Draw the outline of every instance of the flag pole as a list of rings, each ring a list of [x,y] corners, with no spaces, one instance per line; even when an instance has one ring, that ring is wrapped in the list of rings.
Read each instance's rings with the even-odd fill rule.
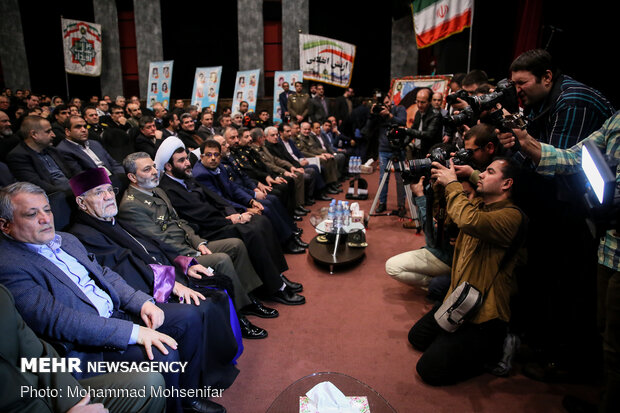
[[[68,75],[67,74],[66,67],[64,67],[65,80],[66,86],[66,95],[67,93],[66,99],[67,104],[70,98],[69,89]],[[61,34],[63,34],[63,27],[64,29],[63,23],[64,25],[63,19],[63,15],[61,15]],[[63,41],[63,66],[65,65],[64,61],[65,57],[64,42],[64,38]],[[61,35],[61,39],[63,38]]]
[[[470,27],[469,38],[468,53],[467,72],[469,73],[471,69],[471,59],[472,43],[472,39],[474,16],[474,8],[475,0],[472,0],[471,17]]]

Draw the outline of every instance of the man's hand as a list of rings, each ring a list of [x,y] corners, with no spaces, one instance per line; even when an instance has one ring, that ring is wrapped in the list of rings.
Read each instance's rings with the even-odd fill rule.
[[[177,282],[175,282],[173,289],[173,293],[179,298],[181,302],[187,304],[191,304],[192,300],[193,300],[196,306],[200,305],[200,300],[205,300],[206,298],[201,294]]]
[[[253,208],[251,207],[246,209],[246,212],[252,215],[261,215],[261,210],[257,209],[259,208]]]
[[[283,184],[287,183],[286,179],[285,179],[281,177],[277,177],[275,180],[275,183],[278,184]]]
[[[202,279],[204,277],[202,276],[209,277],[210,277],[214,275],[213,271],[209,268],[205,267],[201,264],[197,264],[190,267],[189,268],[187,274],[190,277],[198,279]]]
[[[442,142],[445,143],[449,143],[451,141],[451,137],[449,135],[445,135],[444,137],[443,135]]]
[[[264,207],[261,203],[254,199],[253,198],[250,202],[250,205],[251,207],[259,209],[261,211],[265,210],[264,209]]]
[[[270,186],[264,184],[260,182],[258,182],[257,187],[259,190],[266,194],[272,190],[273,188]]]
[[[469,179],[472,174],[474,170],[471,166],[467,165],[454,165],[454,168],[456,172],[457,177],[463,179]]]
[[[295,178],[296,175],[293,172],[287,171],[283,173],[284,176],[292,178]]]
[[[500,132],[497,128],[495,131],[501,144],[507,149],[515,146],[516,139],[518,139],[521,147],[521,151],[528,155],[534,164],[538,165],[541,158],[541,151],[542,149],[541,144],[524,130],[518,129],[513,129],[511,133]]]
[[[272,184],[277,184],[276,180],[270,176],[267,176],[265,180],[269,186],[274,185]]]
[[[413,183],[409,185],[415,197],[423,196],[424,194],[424,176],[421,176],[417,183]]]
[[[252,217],[252,215],[246,212],[241,214],[241,223],[246,223],[250,221]]]
[[[201,254],[202,255],[208,255],[212,254],[212,252],[205,244],[201,244],[201,245],[197,247],[197,249]]]
[[[158,328],[163,324],[165,316],[163,310],[162,310],[150,301],[146,301],[143,305],[141,309],[140,315],[146,326],[154,330]]]
[[[167,345],[174,349],[177,349],[177,342],[171,337],[165,334],[156,331],[152,329],[140,326],[138,335],[137,344],[144,346],[149,360],[153,360],[153,355],[152,346],[154,346],[160,350],[163,354],[167,355],[169,352],[165,345]]]
[[[449,169],[437,162],[433,162],[431,165],[431,176],[438,183],[445,187],[449,182],[457,181],[457,177],[456,172],[454,166],[450,160],[448,159]]]
[[[105,408],[103,404],[99,403],[93,404],[89,404],[90,400],[90,396],[88,394],[70,409],[66,413],[109,413],[108,409]]]
[[[304,118],[304,117],[300,115],[296,115],[296,118],[298,122],[302,122]]]

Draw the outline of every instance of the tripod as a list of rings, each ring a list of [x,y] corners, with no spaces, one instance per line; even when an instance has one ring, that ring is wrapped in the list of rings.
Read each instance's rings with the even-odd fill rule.
[[[402,178],[402,172],[405,170],[404,163],[397,155],[393,155],[386,165],[381,181],[369,212],[368,223],[373,215],[379,200],[380,195],[383,188],[386,183],[393,166],[395,173],[400,173]],[[417,231],[419,232],[421,228],[420,221],[417,213],[417,209],[414,207],[411,189],[403,180],[402,186],[403,185],[411,218],[415,222]]]

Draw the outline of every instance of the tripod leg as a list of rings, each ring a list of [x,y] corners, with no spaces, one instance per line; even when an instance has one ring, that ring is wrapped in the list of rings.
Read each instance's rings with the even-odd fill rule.
[[[421,224],[417,213],[417,209],[413,204],[413,199],[411,189],[408,185],[404,185],[408,205],[412,220],[416,223],[416,229],[418,232],[421,228]]]
[[[372,204],[371,208],[369,212],[369,217],[373,215],[377,205],[378,204],[380,195],[383,188],[389,176],[391,168],[392,168],[392,160],[390,159],[387,164],[385,168],[384,173],[379,186],[375,197]]]

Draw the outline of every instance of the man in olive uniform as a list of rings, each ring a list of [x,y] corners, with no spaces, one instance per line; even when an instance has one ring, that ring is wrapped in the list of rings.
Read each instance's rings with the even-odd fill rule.
[[[309,110],[309,106],[310,98],[308,94],[303,92],[303,82],[295,82],[295,88],[296,92],[292,94],[288,97],[287,105],[288,111],[290,115],[291,120],[294,120],[298,122],[302,122],[307,118]]]

